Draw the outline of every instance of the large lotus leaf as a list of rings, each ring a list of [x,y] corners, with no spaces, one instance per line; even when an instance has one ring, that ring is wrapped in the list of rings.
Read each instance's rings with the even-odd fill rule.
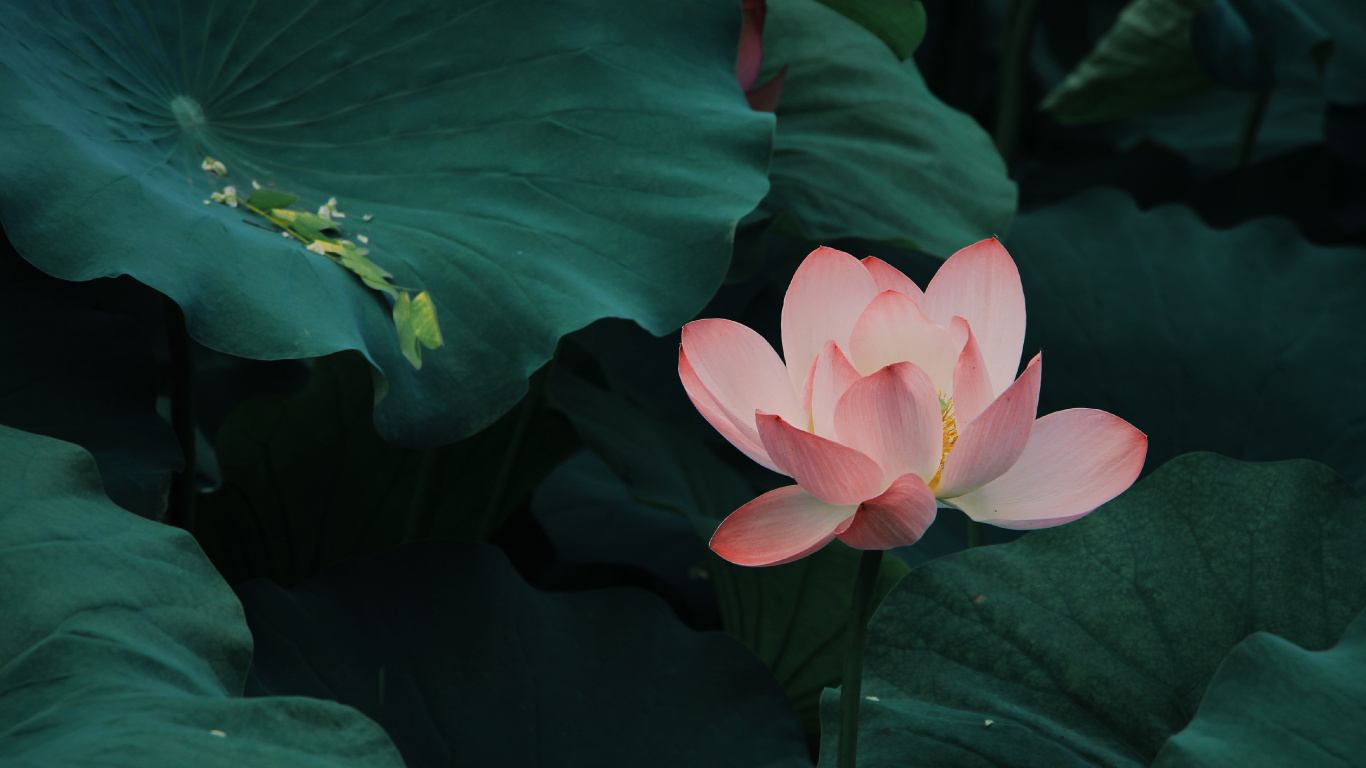
[[[154,768],[259,766],[263,768],[401,768],[402,762],[385,732],[354,710],[331,702],[291,698],[240,699],[253,647],[241,606],[187,533],[134,516],[112,504],[103,493],[95,463],[81,447],[0,426],[0,606],[0,763],[12,767],[83,766]]]
[[[1180,452],[1210,450],[1245,460],[1311,458],[1331,466],[1359,488],[1366,488],[1366,400],[1359,395],[1366,376],[1366,352],[1359,335],[1366,326],[1366,249],[1324,248],[1307,243],[1293,226],[1283,220],[1257,219],[1224,231],[1208,227],[1188,208],[1174,205],[1141,212],[1125,194],[1100,189],[1020,217],[1007,245],[1020,267],[1028,309],[1027,351],[1044,350],[1040,413],[1081,406],[1100,408],[1121,416],[1149,435],[1148,467],[1153,469]]]
[[[252,677],[260,691],[339,699],[372,716],[388,730],[410,767],[459,765],[732,766],[743,768],[811,765],[790,707],[764,667],[736,641],[718,632],[701,633],[685,628],[662,602],[642,591],[621,589],[555,594],[529,588],[498,549],[482,544],[429,541],[344,563],[289,591],[261,579],[238,588],[257,644]]]
[[[861,766],[998,766],[1016,768],[1137,768],[1149,765],[1168,738],[1187,727],[1221,661],[1248,635],[1265,630],[1312,651],[1330,647],[1366,604],[1366,500],[1327,468],[1314,462],[1244,463],[1213,454],[1191,454],[1175,459],[1119,497],[1074,524],[1028,533],[1021,541],[955,554],[915,569],[890,592],[870,623],[866,652],[860,725]],[[829,690],[822,701],[822,766],[833,764],[839,693]]]
[[[620,14],[586,0],[515,2],[351,0],[289,7],[248,3],[0,2],[0,175],[0,216],[21,254],[47,272],[74,280],[128,273],[181,303],[193,337],[222,352],[261,359],[315,356],[350,348],[363,351],[388,381],[375,417],[381,433],[408,445],[437,445],[473,433],[502,414],[526,391],[526,377],[550,357],[559,336],[603,316],[628,317],[661,334],[694,315],[724,278],[734,224],[763,197],[772,119],[750,111],[733,77],[741,15],[732,0],[650,4]],[[388,298],[338,265],[275,232],[255,213],[202,202],[226,183],[245,195],[255,179],[267,190],[303,196],[296,209],[307,213],[335,196],[345,237],[368,236],[369,259],[402,286],[429,292],[446,342],[415,371],[401,353]],[[225,179],[200,168],[206,155],[226,165]]]
[[[480,433],[439,449],[411,450],[388,443],[377,434],[371,416],[373,399],[370,367],[356,353],[341,353],[318,360],[308,390],[298,399],[276,395],[262,396],[233,413],[218,432],[218,456],[225,476],[221,490],[201,497],[194,532],[219,570],[233,584],[261,575],[290,586],[337,562],[413,540],[431,538],[487,539],[512,509],[522,502],[543,476],[577,447],[573,432],[561,415],[525,402]]]
[[[46,277],[6,251],[5,242],[0,242],[0,354],[0,424],[78,444],[94,455],[106,493],[116,504],[150,519],[162,517],[171,473],[182,470],[185,461],[169,424],[156,413],[157,364],[153,334],[135,318],[102,308],[95,290]]]
[[[778,114],[771,176],[772,190],[762,206],[771,213],[794,213],[807,236],[819,240],[853,236],[909,243],[944,258],[964,245],[1008,230],[1016,207],[1016,188],[989,136],[972,118],[945,105],[929,91],[913,61],[902,63],[874,34],[814,0],[770,0],[764,35],[764,79],[787,67]]]
[[[1366,651],[1366,612],[1351,623],[1336,647],[1311,652],[1268,632],[1255,634],[1236,646],[1214,675],[1192,723],[1168,741],[1154,762],[1154,768],[1240,768],[1258,765],[1295,766],[1299,768],[1334,768],[1361,763],[1366,749]]]
[[[813,734],[819,730],[819,696],[824,687],[838,684],[842,670],[852,587],[861,554],[837,541],[814,554],[786,565],[755,568],[734,565],[709,552],[708,573],[714,584],[723,627],[750,647],[772,670],[796,708],[805,728]],[[694,432],[635,407],[578,379],[560,375],[551,388],[586,444],[610,466],[636,500],[683,514],[703,537],[709,539],[720,519],[761,493],[718,458]],[[883,562],[877,587],[880,598],[909,568],[901,560],[888,556]]]
[[[1191,28],[1196,15],[1210,0],[1136,0],[1124,8],[1109,31],[1098,41],[1095,48],[1041,103],[1040,108],[1062,124],[1069,125],[1103,121],[1201,93],[1213,84],[1201,67],[1191,42]]]

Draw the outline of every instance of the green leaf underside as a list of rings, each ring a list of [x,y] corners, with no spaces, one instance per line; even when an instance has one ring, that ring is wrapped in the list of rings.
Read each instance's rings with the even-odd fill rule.
[[[950,108],[930,93],[913,62],[901,63],[874,34],[814,0],[771,0],[766,18],[763,81],[788,67],[778,109],[770,192],[762,208],[772,214],[795,213],[805,235],[814,240],[854,237],[909,243],[941,258],[974,241],[1008,232],[1016,205],[1016,188],[990,138],[972,118]]]
[[[821,4],[837,11],[874,34],[884,42],[900,60],[905,61],[913,55],[923,39],[926,31],[926,12],[920,0],[891,0],[887,2],[869,2],[857,0],[819,0]]]
[[[1332,467],[1357,487],[1366,491],[1366,400],[1359,395],[1366,376],[1366,356],[1360,355],[1360,329],[1366,328],[1366,304],[1360,300],[1360,286],[1366,285],[1366,249],[1313,246],[1287,221],[1257,219],[1223,231],[1208,227],[1188,208],[1170,205],[1142,212],[1124,193],[1102,188],[1020,217],[1006,244],[1019,265],[1028,307],[1027,354],[1043,349],[1044,372],[1039,414],[1079,406],[1099,408],[1121,416],[1149,435],[1147,467],[1154,468],[1180,453],[1206,449],[1245,460],[1314,459]]]
[[[869,765],[1046,767],[1148,766],[1169,737],[1186,728],[1221,660],[1252,632],[1270,632],[1313,651],[1330,647],[1366,604],[1366,570],[1359,555],[1366,546],[1366,500],[1324,466],[1306,461],[1252,465],[1211,454],[1188,454],[1172,461],[1115,500],[1075,523],[1028,534],[1018,542],[959,553],[916,568],[890,592],[869,627],[863,693],[878,700],[863,703],[860,762]],[[822,766],[833,765],[839,694],[831,690],[822,700]]]
[[[1100,39],[1095,48],[1064,81],[1045,97],[1039,107],[1064,126],[1104,121],[1196,95],[1210,88],[1212,84],[1196,57],[1191,40],[1191,28],[1196,15],[1210,0],[1136,0],[1124,8],[1110,30]]]
[[[0,170],[0,213],[19,252],[42,269],[69,280],[127,273],[176,299],[186,309],[190,334],[215,349],[261,359],[316,356],[344,349],[361,349],[388,380],[377,418],[383,434],[411,445],[435,445],[478,431],[518,400],[528,375],[550,357],[559,336],[603,316],[629,317],[660,334],[691,318],[724,277],[733,225],[763,197],[772,119],[750,111],[733,77],[740,18],[729,0],[663,4],[604,18],[583,3],[363,2],[282,10],[249,4],[22,3],[0,2]],[[396,341],[390,309],[361,283],[275,234],[242,224],[242,210],[201,203],[224,184],[250,190],[252,180],[297,194],[304,209],[336,197],[349,227],[384,249],[395,284],[427,291],[448,343],[416,373]],[[225,163],[222,179],[199,169],[205,155]]]
[[[216,444],[225,484],[218,492],[200,497],[195,535],[220,571],[234,584],[261,575],[289,587],[343,560],[415,540],[433,538],[486,539],[552,468],[578,447],[572,431],[561,415],[540,408],[530,419],[501,501],[495,499],[494,484],[514,438],[520,409],[515,409],[482,432],[455,444],[425,451],[408,450],[383,441],[373,425],[371,370],[357,353],[343,353],[318,360],[307,390],[299,399],[268,395],[251,401],[229,416],[218,432]]]
[[[77,446],[0,426],[0,603],[6,608],[0,636],[0,763],[17,766],[90,765],[152,768],[261,766],[265,768],[400,768],[403,764],[390,739],[378,726],[350,708],[330,702],[291,698],[240,699],[253,644],[238,601],[187,534],[117,509],[104,495],[93,459]]]
[[[1273,634],[1256,633],[1239,644],[1222,663],[1209,686],[1192,723],[1166,743],[1153,764],[1155,768],[1273,765],[1301,768],[1338,768],[1358,762],[1366,752],[1366,705],[1366,613],[1361,614],[1349,625],[1340,642],[1328,650],[1308,651]]]
[[[753,568],[734,565],[708,552],[708,568],[715,585],[724,628],[751,648],[773,672],[792,701],[805,728],[814,733],[819,729],[818,703],[822,687],[837,685],[842,669],[850,596],[861,553],[835,541],[817,553],[787,565]],[[759,494],[740,475],[717,458],[698,436],[576,379],[558,374],[552,391],[585,442],[622,479],[633,498],[683,514],[705,542],[721,519]],[[901,560],[884,557],[878,588],[883,594],[909,569]]]
[[[753,656],[731,637],[686,629],[662,601],[639,590],[619,589],[550,594],[529,588],[496,547],[452,542],[424,542],[347,562],[288,592],[262,579],[239,588],[257,644],[252,673],[259,690],[339,699],[367,713],[389,729],[409,765],[655,765],[796,768],[810,765],[801,735],[778,686]]]

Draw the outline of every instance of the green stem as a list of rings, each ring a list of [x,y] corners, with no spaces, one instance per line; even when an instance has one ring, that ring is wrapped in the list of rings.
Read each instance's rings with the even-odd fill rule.
[[[883,555],[883,550],[864,550],[852,594],[850,620],[847,635],[848,639],[840,698],[840,721],[837,751],[837,768],[854,768],[856,761],[863,660],[866,629],[874,607],[877,580]]]
[[[1003,52],[997,106],[995,141],[998,151],[1009,167],[1014,158],[1022,116],[1022,107],[1031,41],[1038,11],[1038,0],[1011,0],[1006,20],[1006,38]]]
[[[984,531],[983,524],[977,521],[969,519],[967,522],[967,545],[969,549],[983,546],[983,542]]]
[[[1257,92],[1248,110],[1232,160],[1231,169],[1236,170],[1244,167],[1252,152],[1269,99],[1270,89],[1264,89]]]
[[[170,371],[171,426],[183,452],[185,465],[183,471],[172,476],[165,520],[167,524],[193,531],[196,490],[196,433],[194,417],[193,386],[194,375],[191,342],[186,329],[184,314],[177,303],[169,297],[163,297],[163,306],[167,337]]]

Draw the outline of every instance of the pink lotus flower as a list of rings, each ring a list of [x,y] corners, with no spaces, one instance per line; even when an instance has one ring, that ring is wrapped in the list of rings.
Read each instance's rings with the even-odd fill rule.
[[[786,362],[752,329],[725,319],[698,320],[683,327],[679,374],[695,407],[725,438],[757,462],[798,481],[753,500],[724,519],[710,542],[713,550],[732,563],[757,566],[789,562],[816,551],[836,537],[858,549],[883,549],[915,543],[930,525],[939,506],[958,508],[976,521],[1019,530],[1048,527],[1075,520],[1122,492],[1136,479],[1146,455],[1147,437],[1119,417],[1093,409],[1069,409],[1036,419],[1042,355],[1035,355],[1016,379],[1026,324],[1024,297],[1015,263],[998,241],[989,238],[959,251],[946,261],[924,291],[887,263],[822,247],[811,253],[797,270],[784,300],[781,331]]]

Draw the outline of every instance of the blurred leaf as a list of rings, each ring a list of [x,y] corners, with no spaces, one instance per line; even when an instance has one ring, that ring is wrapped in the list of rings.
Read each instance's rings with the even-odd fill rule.
[[[329,237],[325,233],[330,230],[341,230],[345,225],[341,222],[313,213],[276,208],[269,211],[270,215],[284,221],[298,234],[310,240],[316,240]]]
[[[1257,633],[1242,641],[1222,663],[1208,687],[1193,722],[1164,745],[1153,765],[1157,768],[1177,768],[1181,766],[1231,766],[1277,765],[1301,768],[1338,768],[1366,756],[1366,730],[1359,725],[1366,722],[1366,614],[1360,614],[1349,626],[1337,646],[1319,652],[1308,651],[1273,634]]]
[[[815,554],[790,564],[760,568],[736,566],[708,552],[710,577],[715,581],[722,621],[726,631],[744,641],[772,670],[796,708],[805,729],[814,734],[819,730],[819,696],[823,687],[837,684],[842,672],[850,596],[861,553],[836,541]],[[704,540],[709,539],[720,519],[760,494],[737,473],[719,460],[699,438],[580,380],[558,374],[551,390],[587,445],[613,469],[634,498],[684,514]],[[883,595],[909,568],[900,560],[889,557],[884,559],[878,588]]]
[[[341,700],[372,716],[388,729],[410,768],[455,765],[734,766],[738,768],[810,766],[791,709],[766,671],[741,645],[719,633],[697,633],[682,626],[662,602],[640,591],[620,589],[560,594],[540,592],[526,585],[499,550],[488,545],[448,542],[424,542],[344,563],[289,591],[262,579],[239,587],[256,642],[252,676],[256,690]]]
[[[254,190],[246,200],[247,204],[260,210],[267,211],[286,208],[299,200],[298,196],[263,188]]]
[[[874,34],[884,42],[900,60],[904,61],[911,58],[925,36],[927,19],[924,7],[919,0],[817,0],[823,5],[837,11]]]
[[[734,225],[763,197],[773,119],[751,111],[736,85],[734,68],[741,17],[732,0],[653,4],[604,15],[599,3],[374,0],[290,7],[244,3],[0,1],[0,217],[23,257],[53,274],[73,281],[126,273],[174,298],[186,311],[190,334],[215,350],[261,359],[296,358],[360,349],[387,379],[376,422],[386,437],[413,446],[441,445],[476,432],[505,412],[525,393],[527,376],[549,359],[560,336],[604,316],[631,318],[657,334],[674,329],[700,309],[725,276]],[[222,184],[250,190],[251,180],[301,196],[299,211],[311,211],[336,196],[346,234],[369,236],[375,263],[394,274],[396,284],[427,292],[444,323],[447,344],[417,373],[402,356],[388,303],[335,264],[274,233],[243,223],[247,210],[203,203]],[[206,155],[225,163],[225,178],[200,169]]]
[[[1264,67],[1270,67],[1276,81],[1284,82],[1307,70],[1321,81],[1328,99],[1340,103],[1359,103],[1366,100],[1366,22],[1366,5],[1350,0],[1217,0],[1208,14],[1216,17],[1207,23],[1216,30],[1243,27],[1247,35],[1226,36],[1255,49],[1255,54],[1238,51],[1230,45],[1224,52],[1232,61],[1244,60],[1253,54]],[[1197,26],[1196,44],[1214,48],[1204,57],[1214,62],[1221,51],[1216,47],[1222,40],[1208,29]],[[1210,71],[1217,74],[1227,74],[1230,65],[1216,65]]]
[[[1195,17],[1189,33],[1189,41],[1203,70],[1220,86],[1238,89],[1258,89],[1270,87],[1275,81],[1270,52],[1259,44],[1251,29],[1229,0],[1205,0],[1204,6]]]
[[[794,213],[808,238],[821,241],[850,236],[907,243],[944,258],[964,245],[1008,230],[1016,207],[1016,188],[990,138],[972,118],[948,107],[929,92],[913,62],[900,63],[873,34],[814,0],[770,0],[765,32],[763,80],[788,67],[777,114],[777,131],[769,176],[773,188],[761,207],[770,214]]]
[[[1209,0],[1190,25],[1186,35],[1202,68],[1219,87],[1192,98],[1164,105],[1111,122],[1106,130],[1127,149],[1147,138],[1178,151],[1199,166],[1227,168],[1259,96],[1255,91],[1263,91],[1268,99],[1257,125],[1251,160],[1257,162],[1323,141],[1324,112],[1330,92],[1324,74],[1327,39],[1318,25],[1293,3],[1282,0]]]
[[[101,491],[99,474],[89,454],[76,446],[0,426],[0,601],[5,613],[0,636],[0,763],[17,768],[63,765],[144,768],[258,766],[262,768],[402,768],[401,759],[383,730],[355,711],[331,702],[290,698],[240,699],[253,646],[239,603],[186,532],[135,517],[111,504]]]
[[[1312,246],[1286,221],[1261,218],[1224,231],[1209,228],[1188,208],[1173,205],[1142,212],[1121,192],[1097,190],[1020,217],[1007,245],[1020,267],[1028,309],[1027,353],[1044,350],[1040,414],[1071,407],[1097,407],[1124,418],[1149,435],[1149,470],[1180,453],[1207,449],[1248,461],[1311,458],[1332,467],[1359,488],[1366,489],[1366,399],[1361,398],[1361,382],[1366,380],[1366,351],[1359,336],[1366,323],[1366,249]]]
[[[5,244],[0,245],[0,360],[0,424],[78,444],[95,456],[104,490],[115,503],[148,519],[159,519],[165,510],[170,474],[184,469],[184,458],[170,426],[156,411],[157,367],[154,331],[131,317],[97,308],[97,299],[92,290],[44,276],[3,251]],[[121,285],[104,285],[106,292],[120,289]]]
[[[234,584],[259,575],[290,586],[334,563],[417,539],[437,538],[486,539],[542,478],[577,447],[572,431],[560,415],[540,407],[530,415],[525,402],[487,429],[463,441],[438,449],[410,450],[385,442],[376,432],[372,418],[371,370],[358,355],[347,354],[318,359],[308,390],[298,399],[274,395],[253,400],[229,417],[218,432],[217,448],[225,479],[221,491],[201,496],[194,533],[222,573]]]
[[[1222,170],[1228,168],[1258,94],[1242,90],[1214,89],[1194,98],[1115,120],[1105,125],[1105,131],[1122,148],[1131,148],[1149,140],[1176,151],[1197,166]],[[1325,99],[1322,85],[1300,77],[1270,90],[1249,160],[1258,163],[1323,141]]]
[[[1212,85],[1210,79],[1201,68],[1191,41],[1191,28],[1196,15],[1211,0],[1133,0],[1120,14],[1112,28],[1098,41],[1094,50],[1039,105],[1063,126],[1099,122],[1142,111],[1204,92]]]
[[[1093,514],[1066,526],[1029,533],[1018,542],[958,553],[915,569],[890,592],[870,624],[865,660],[862,709],[860,755],[868,765],[1136,768],[1149,765],[1168,738],[1186,728],[1216,670],[1235,645],[1254,632],[1267,631],[1310,650],[1328,648],[1366,604],[1366,500],[1327,468],[1309,461],[1249,465],[1209,453],[1178,457]],[[839,694],[832,690],[822,699],[822,766],[833,765]]]

